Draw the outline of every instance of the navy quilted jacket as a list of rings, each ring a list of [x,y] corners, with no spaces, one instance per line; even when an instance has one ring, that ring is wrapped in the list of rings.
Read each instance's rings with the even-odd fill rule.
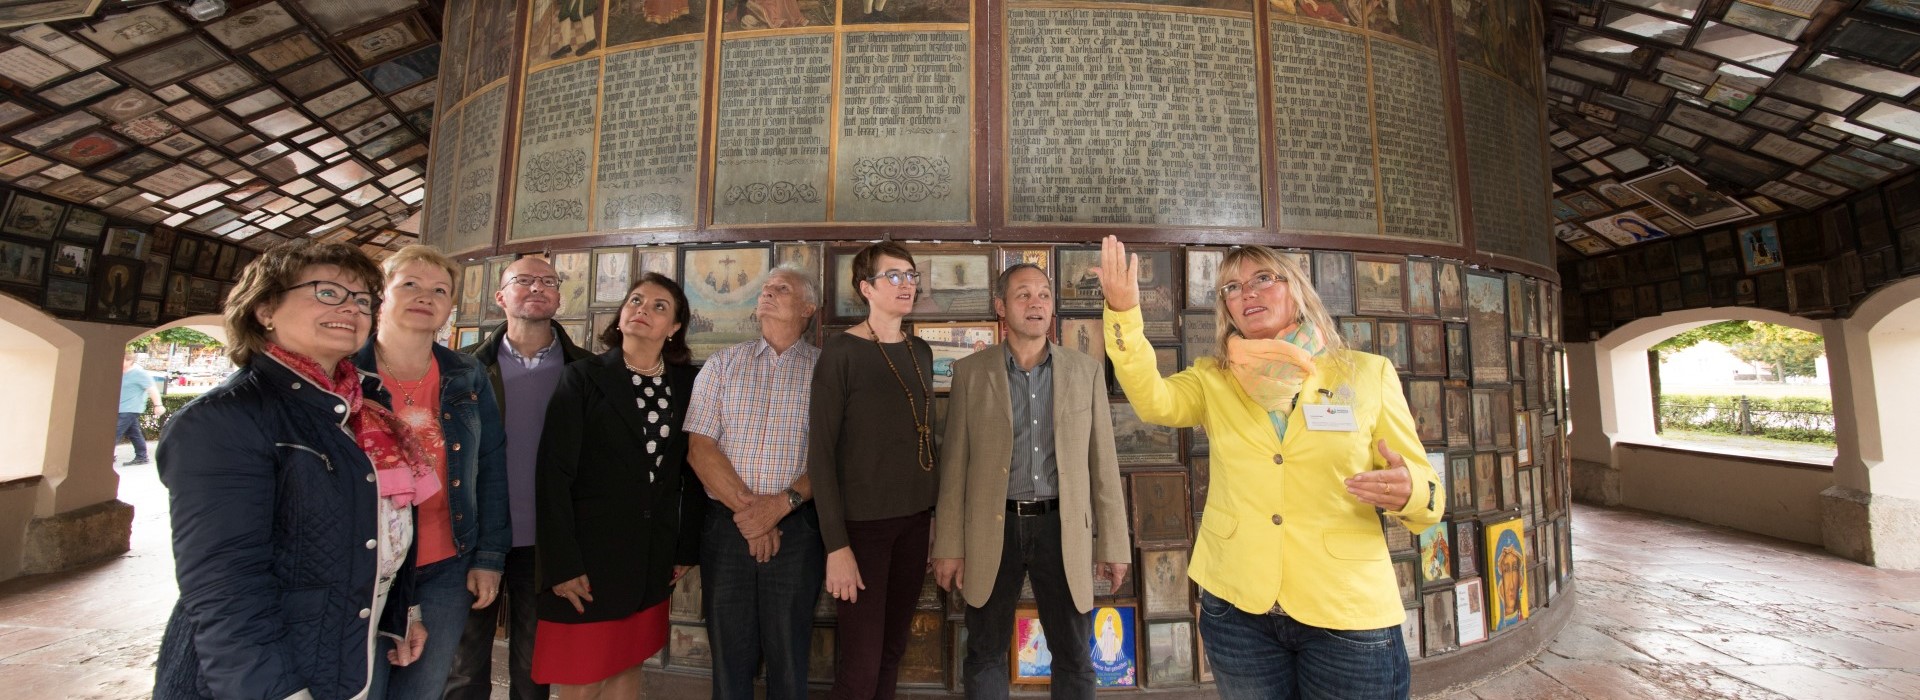
[[[155,699],[208,697],[282,699],[305,689],[317,700],[350,698],[366,687],[373,658],[368,637],[377,621],[380,631],[404,635],[407,607],[412,603],[411,552],[395,583],[384,611],[372,610],[377,572],[375,544],[378,491],[371,463],[344,426],[344,402],[262,352],[222,384],[181,409],[167,424],[157,452],[159,476],[169,490],[179,598],[165,630],[157,663]]]

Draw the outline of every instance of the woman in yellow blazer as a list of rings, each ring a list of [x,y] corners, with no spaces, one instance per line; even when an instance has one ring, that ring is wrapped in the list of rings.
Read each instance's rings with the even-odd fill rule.
[[[1146,422],[1177,427],[1205,426],[1211,445],[1210,489],[1188,574],[1201,588],[1200,631],[1222,698],[1405,698],[1410,690],[1408,661],[1399,628],[1405,617],[1376,509],[1382,509],[1415,533],[1438,521],[1445,508],[1443,487],[1425,458],[1395,370],[1385,358],[1347,348],[1306,276],[1292,260],[1258,245],[1231,250],[1218,267],[1218,357],[1198,358],[1192,367],[1171,377],[1159,377],[1153,350],[1143,335],[1136,259],[1111,235],[1103,241],[1101,279],[1107,305],[1103,321],[1109,358],[1134,410]]]

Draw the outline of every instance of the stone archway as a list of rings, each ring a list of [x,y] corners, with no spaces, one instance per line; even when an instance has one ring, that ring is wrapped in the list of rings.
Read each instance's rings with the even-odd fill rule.
[[[1639,319],[1615,329],[1596,342],[1587,345],[1597,373],[1591,386],[1572,386],[1576,405],[1576,417],[1596,416],[1599,421],[1576,421],[1575,431],[1571,436],[1576,457],[1608,451],[1614,442],[1655,440],[1654,410],[1650,400],[1651,378],[1646,356],[1653,346],[1677,334],[1703,325],[1730,320],[1759,321],[1816,333],[1824,332],[1819,322],[1771,310],[1745,307],[1710,307],[1665,313],[1658,316]],[[1583,416],[1578,404],[1587,404],[1596,410]]]
[[[1761,308],[1719,307],[1672,312],[1626,324],[1593,343],[1568,344],[1568,386],[1572,429],[1569,436],[1574,496],[1580,501],[1604,505],[1624,505],[1808,543],[1821,542],[1821,492],[1834,483],[1824,465],[1799,464],[1665,447],[1657,434],[1648,353],[1653,346],[1678,333],[1709,323],[1731,320],[1760,321],[1821,334],[1821,323]]]

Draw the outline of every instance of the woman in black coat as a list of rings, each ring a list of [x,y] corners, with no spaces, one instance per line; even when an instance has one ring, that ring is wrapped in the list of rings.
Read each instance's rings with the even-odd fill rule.
[[[536,503],[539,596],[533,672],[536,682],[558,684],[561,699],[577,696],[639,697],[641,662],[658,651],[666,641],[668,600],[674,583],[698,561],[698,528],[706,498],[685,460],[688,440],[680,428],[696,375],[683,332],[691,315],[680,286],[670,279],[650,272],[630,287],[618,321],[602,335],[613,351],[569,364],[549,405],[539,456]]]

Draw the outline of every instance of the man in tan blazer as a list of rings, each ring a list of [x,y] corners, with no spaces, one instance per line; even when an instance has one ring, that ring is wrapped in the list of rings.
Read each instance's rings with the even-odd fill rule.
[[[1023,577],[1030,577],[1051,659],[1052,697],[1093,699],[1096,682],[1088,645],[1096,575],[1115,589],[1124,580],[1131,555],[1102,363],[1084,354],[1047,343],[1054,316],[1052,286],[1043,270],[1029,263],[1012,266],[996,280],[994,307],[1010,331],[1005,342],[957,361],[940,456],[940,487],[933,552],[936,580],[945,590],[961,592],[967,603],[968,647],[963,671],[968,698],[1007,698],[1009,689],[1009,646]]]

